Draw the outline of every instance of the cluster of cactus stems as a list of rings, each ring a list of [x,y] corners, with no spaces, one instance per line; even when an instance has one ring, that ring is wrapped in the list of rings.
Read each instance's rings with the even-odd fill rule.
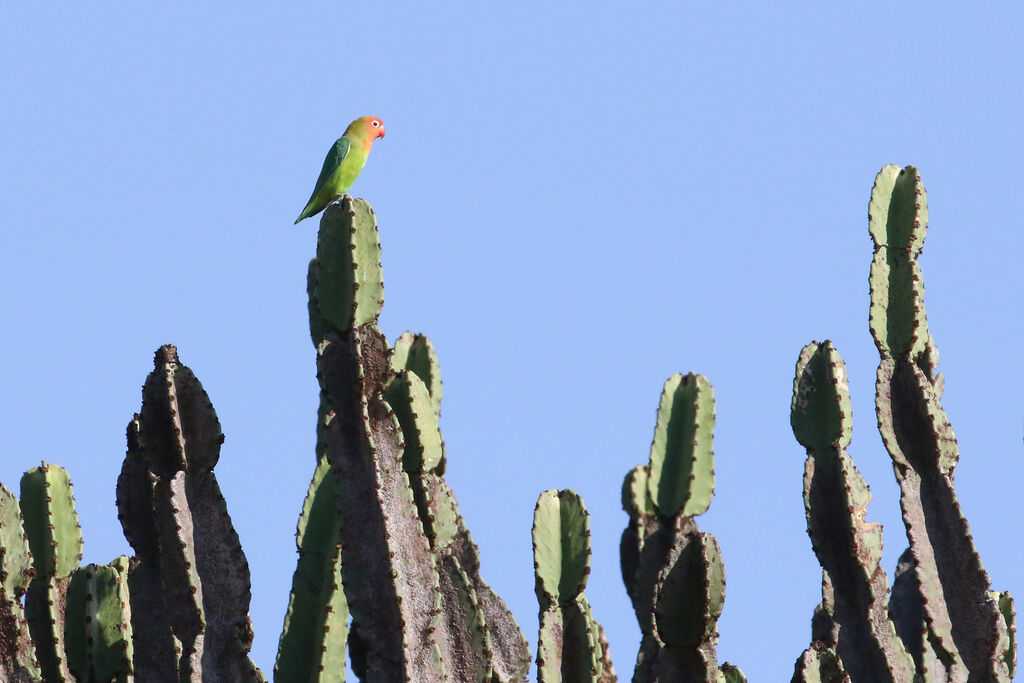
[[[308,269],[309,319],[320,387],[315,469],[296,529],[298,558],[274,669],[275,681],[343,681],[348,667],[362,680],[503,683],[526,681],[532,659],[524,637],[507,606],[481,577],[479,553],[446,480],[446,451],[439,423],[443,388],[437,354],[426,336],[404,333],[391,345],[376,325],[383,302],[380,239],[370,204],[346,195],[325,210],[316,253]],[[886,166],[876,180],[868,213],[875,252],[871,270],[871,330],[880,351],[876,405],[880,432],[894,463],[909,542],[890,589],[882,563],[882,528],[864,520],[871,493],[847,452],[853,426],[844,362],[830,342],[808,344],[797,363],[791,414],[794,435],[807,451],[803,486],[808,532],[823,571],[821,600],[812,617],[812,644],[797,660],[793,681],[1009,681],[1014,674],[1016,645],[1012,598],[991,590],[952,487],[958,445],[939,401],[943,389],[935,344],[927,330],[918,257],[927,221],[925,193],[915,169]],[[213,472],[224,437],[210,399],[172,346],[163,346],[144,385],[142,409],[128,424],[128,451],[117,484],[118,517],[135,555],[80,567],[83,546],[70,479],[61,467],[45,464],[24,474],[19,498],[0,484],[0,681],[266,681],[251,659],[250,584],[248,566]],[[629,519],[620,546],[622,576],[643,636],[631,679],[638,683],[746,681],[739,667],[717,661],[718,623],[725,601],[725,566],[717,540],[695,523],[711,504],[715,486],[713,442],[715,407],[711,383],[699,374],[675,374],[663,385],[649,461],[626,474],[621,500]],[[548,490],[536,502],[533,529],[535,585],[540,610],[536,671],[540,683],[616,682],[608,642],[584,590],[591,570],[590,519],[582,499],[572,490]]]
[[[870,276],[870,328],[880,354],[876,386],[876,414],[882,439],[893,463],[909,546],[900,558],[891,590],[881,564],[882,527],[864,520],[871,492],[846,451],[851,439],[852,419],[845,364],[831,342],[811,343],[802,349],[796,368],[791,414],[794,436],[806,450],[804,494],[808,534],[823,569],[822,600],[812,619],[812,644],[797,661],[793,681],[1009,681],[1014,674],[1016,649],[1013,604],[1009,593],[993,592],[953,489],[953,471],[959,457],[957,442],[941,402],[944,380],[937,371],[938,353],[925,318],[923,277],[918,263],[928,220],[926,192],[915,168],[887,165],[877,175],[869,206],[869,230],[875,246]]]

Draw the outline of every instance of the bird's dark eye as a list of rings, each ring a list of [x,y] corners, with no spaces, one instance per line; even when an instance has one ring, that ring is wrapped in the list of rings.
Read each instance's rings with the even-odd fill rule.
[[[374,127],[378,127],[380,126],[380,122],[375,120],[375,121],[371,122]]]

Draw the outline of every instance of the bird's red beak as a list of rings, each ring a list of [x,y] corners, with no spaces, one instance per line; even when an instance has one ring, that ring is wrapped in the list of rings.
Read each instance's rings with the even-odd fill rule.
[[[379,138],[383,138],[385,135],[385,129],[382,124],[379,130],[379,132],[377,136]]]

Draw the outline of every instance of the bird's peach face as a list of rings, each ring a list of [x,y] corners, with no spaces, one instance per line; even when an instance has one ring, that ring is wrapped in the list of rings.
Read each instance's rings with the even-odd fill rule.
[[[383,122],[378,118],[374,117],[370,117],[368,121],[368,125],[372,134],[371,139],[382,138],[384,137],[385,133]]]

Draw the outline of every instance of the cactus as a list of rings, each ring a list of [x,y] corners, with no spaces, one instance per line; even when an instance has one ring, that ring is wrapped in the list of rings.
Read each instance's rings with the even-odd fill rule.
[[[22,477],[20,502],[25,528],[34,560],[35,576],[27,589],[25,609],[31,635],[36,645],[36,653],[45,681],[73,681],[67,665],[65,650],[65,617],[62,607],[65,603],[71,575],[78,566],[81,559],[83,545],[81,529],[78,520],[70,477],[65,469],[44,462],[41,466],[30,470]]]
[[[879,172],[872,193],[868,222],[875,249],[871,275],[871,330],[881,355],[876,386],[876,411],[882,439],[892,459],[901,494],[901,504],[928,631],[922,647],[932,648],[951,679],[973,677],[1009,680],[1007,665],[998,647],[1008,636],[998,600],[989,593],[990,584],[956,498],[951,477],[959,456],[955,435],[940,403],[941,387],[935,368],[938,352],[928,331],[923,298],[924,286],[917,259],[924,241],[928,215],[926,193],[915,168],[886,166]],[[927,654],[918,650],[911,653],[919,664]]]
[[[598,638],[602,630],[594,618],[584,590],[590,570],[590,528],[589,517],[581,498],[571,490],[548,490],[539,496],[535,509],[533,531],[534,564],[536,573],[536,591],[540,605],[540,627],[537,660],[538,679],[541,683],[563,681],[567,683],[614,680],[606,645]]]
[[[849,397],[842,360],[828,342],[806,346],[798,362],[792,409],[792,426],[797,439],[808,451],[804,493],[809,533],[823,569],[823,599],[812,622],[812,647],[798,660],[793,680],[910,681],[1011,680],[1015,662],[1012,598],[992,590],[953,490],[953,471],[960,457],[955,436],[940,402],[945,380],[937,370],[939,352],[927,325],[922,274],[917,260],[924,243],[928,214],[926,193],[915,168],[888,165],[877,174],[869,205],[869,231],[875,246],[869,279],[871,298],[869,326],[880,355],[875,400],[879,431],[894,465],[910,547],[900,558],[886,610],[882,609],[887,583],[881,566],[881,527],[862,521],[870,493],[845,450],[850,440]]]
[[[348,607],[342,587],[340,547],[338,543],[337,480],[322,450],[318,445],[320,456],[299,520],[296,537],[299,558],[293,579],[291,594],[280,641],[275,669],[275,681],[334,681],[346,666],[345,649],[348,636]],[[319,442],[329,420],[322,400],[318,424]]]
[[[394,353],[375,324],[382,304],[379,240],[373,211],[367,202],[346,196],[326,209],[322,218],[316,259],[310,264],[308,280],[310,322],[326,416],[321,442],[332,473],[345,485],[336,487],[342,584],[353,622],[348,638],[353,671],[371,680],[524,680],[529,658],[522,635],[503,602],[479,579],[479,557],[444,479],[442,442],[437,427],[440,398],[439,371],[428,343],[404,336]]]
[[[68,587],[66,609],[66,646],[69,668],[77,681],[116,681],[120,683],[133,680],[133,647],[127,577],[129,569],[129,558],[122,556],[109,565],[90,564],[75,571]]]
[[[643,634],[633,681],[703,680],[713,683],[719,679],[744,680],[741,671],[732,665],[717,666],[717,623],[725,598],[725,571],[718,545],[713,536],[700,532],[693,517],[708,510],[715,486],[713,449],[714,405],[712,386],[702,375],[674,375],[664,382],[648,466],[637,466],[627,475],[623,487],[623,506],[630,517],[620,547],[623,578]]]
[[[390,346],[376,323],[384,301],[377,217],[366,201],[345,196],[325,210],[307,280],[309,322],[320,386],[315,467],[295,532],[298,557],[274,671],[278,681],[343,681],[347,663],[361,680],[502,683],[525,682],[531,655],[512,613],[480,576],[480,555],[444,475],[448,463],[440,427],[442,388],[438,356],[427,336],[404,333]],[[899,560],[890,592],[881,564],[882,529],[863,520],[871,493],[847,451],[853,422],[844,363],[830,342],[811,343],[799,354],[791,409],[791,427],[805,451],[804,498],[808,534],[822,568],[821,600],[812,617],[812,642],[795,663],[794,681],[1009,681],[1016,668],[1015,612],[1010,593],[991,590],[951,484],[960,453],[941,401],[944,385],[935,341],[928,330],[919,264],[927,220],[926,196],[915,169],[886,166],[875,180],[868,221],[875,248],[871,271],[870,327],[881,356],[875,397],[879,429],[894,464],[910,546]],[[47,463],[26,473],[19,500],[0,484],[0,681],[264,681],[248,654],[251,644],[249,570],[214,474],[224,436],[207,394],[172,346],[162,346],[143,388],[143,407],[127,426],[128,445],[117,487],[118,518],[136,555],[80,568],[82,541],[68,472]],[[643,634],[632,677],[637,683],[678,681],[745,682],[741,669],[717,660],[718,623],[725,601],[725,568],[717,539],[697,528],[696,517],[709,509],[715,486],[713,439],[715,412],[712,388],[704,376],[670,376],[661,395],[649,461],[627,473],[621,500],[630,520],[620,543],[622,576]],[[581,498],[570,490],[542,492],[534,510],[533,544],[539,612],[538,680],[616,682],[606,637],[585,594],[591,560],[589,516]]]
[[[6,486],[0,485],[0,680],[19,682],[41,679],[41,672],[21,601],[35,574],[32,555],[22,521],[22,513],[17,499]]]
[[[146,681],[214,679],[224,681],[266,680],[247,655],[253,639],[248,612],[250,588],[248,567],[213,471],[224,436],[210,400],[191,370],[180,363],[174,346],[166,345],[156,351],[153,370],[144,384],[142,409],[129,426],[129,447],[118,482],[117,499],[120,523],[136,554],[128,570],[133,630],[146,636],[136,644],[135,674]]]
[[[395,341],[392,353],[391,362],[393,371],[398,373],[404,370],[409,370],[416,374],[426,385],[436,416],[440,419],[441,403],[443,388],[441,378],[440,367],[437,354],[430,340],[424,335],[405,332]]]
[[[880,563],[882,552],[882,527],[862,520],[872,495],[846,450],[851,440],[852,419],[845,364],[829,341],[805,345],[798,360],[791,409],[792,428],[797,439],[807,450],[804,480],[804,496],[808,533],[823,569],[823,601],[818,611],[815,639],[820,649],[805,652],[799,661],[794,680],[813,680],[821,675],[821,665],[807,666],[812,661],[821,661],[823,647],[832,659],[839,659],[852,680],[910,682],[914,680],[914,665],[887,614],[888,582]],[[838,592],[844,599],[834,599]]]

